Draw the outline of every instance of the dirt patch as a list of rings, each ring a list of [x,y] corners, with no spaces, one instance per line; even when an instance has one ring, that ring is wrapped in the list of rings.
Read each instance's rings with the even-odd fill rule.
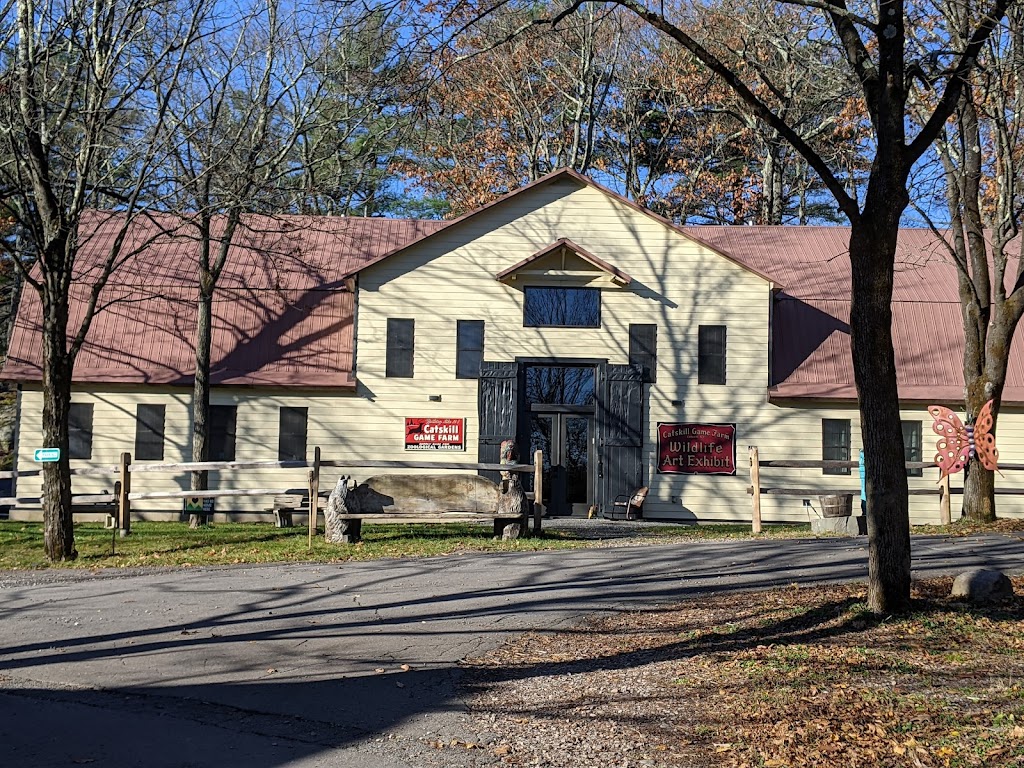
[[[974,608],[948,598],[951,578],[915,583],[913,614],[880,620],[866,611],[864,587],[856,585],[724,595],[686,602],[667,609],[600,618],[568,630],[522,637],[487,656],[469,661],[471,690],[468,702],[481,730],[498,735],[489,747],[496,762],[526,766],[765,766],[796,768],[828,766],[1024,766],[1024,584],[1024,578],[1015,578],[1016,598],[988,607]]]

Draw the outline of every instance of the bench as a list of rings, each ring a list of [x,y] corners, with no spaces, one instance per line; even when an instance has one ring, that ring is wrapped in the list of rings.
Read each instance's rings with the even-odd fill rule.
[[[73,495],[71,509],[72,515],[81,514],[105,514],[104,527],[110,529],[118,527],[119,509],[117,500],[120,494],[120,482],[116,482],[113,494],[105,491],[97,494],[83,494],[76,499]]]
[[[384,524],[414,524],[483,523],[492,520],[494,536],[516,538],[525,528],[525,503],[521,515],[511,517],[501,502],[501,490],[497,484],[477,475],[381,475],[372,477],[350,489],[346,478],[342,478],[335,489],[336,501],[325,509],[326,536],[328,541],[334,543],[357,543],[361,538],[362,521]]]
[[[295,524],[291,516],[297,512],[309,513],[309,494],[284,494],[273,498],[273,504],[268,511],[273,513],[273,523],[275,527],[284,528],[290,528]],[[321,494],[322,498],[317,500],[316,509],[320,510],[324,508],[324,500],[328,494]]]

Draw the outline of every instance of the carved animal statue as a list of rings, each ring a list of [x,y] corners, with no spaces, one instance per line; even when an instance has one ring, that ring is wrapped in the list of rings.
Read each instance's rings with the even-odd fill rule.
[[[359,512],[358,495],[350,494],[348,485],[350,477],[342,475],[339,479],[335,487],[330,494],[325,509],[325,538],[328,543],[346,543],[350,525],[350,521],[339,519],[338,515],[347,514],[354,514]]]
[[[502,472],[503,476],[508,475],[502,489],[499,494],[496,512],[496,516],[505,518],[523,517],[527,508],[527,498],[519,477],[517,473],[508,473]]]

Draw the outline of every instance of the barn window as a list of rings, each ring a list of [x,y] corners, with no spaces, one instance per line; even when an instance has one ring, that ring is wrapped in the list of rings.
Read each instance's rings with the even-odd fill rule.
[[[630,324],[629,329],[629,360],[630,364],[639,366],[642,371],[642,381],[646,383],[656,382],[657,338],[657,325],[651,324]]]
[[[279,421],[279,461],[306,461],[308,408],[304,407],[281,407]]]
[[[701,325],[698,329],[698,384],[726,384],[726,357],[727,339],[726,326],[720,325],[709,326]]]
[[[159,404],[138,404],[137,409],[135,443],[135,460],[163,461],[164,455],[165,405]]]
[[[851,424],[849,419],[822,419],[822,459],[826,461],[850,461],[850,446]],[[849,467],[840,467],[838,468],[823,468],[823,474],[836,475],[848,475],[852,472]]]
[[[232,405],[211,405],[209,413],[209,434],[208,438],[209,456],[209,461],[235,461],[236,433],[236,417],[237,407]]]
[[[386,376],[396,378],[413,378],[414,365],[414,319],[387,318],[386,366]]]
[[[906,462],[919,462],[923,461],[922,454],[922,423],[919,421],[902,421],[901,425],[903,436]],[[923,477],[923,468],[907,468],[907,477]]]
[[[484,347],[484,334],[485,326],[484,321],[476,320],[457,320],[457,349],[456,378],[479,379],[480,365],[483,359]]]
[[[93,403],[71,403],[69,413],[69,450],[68,455],[70,459],[91,459],[93,431]]]
[[[525,287],[524,292],[524,327],[581,327],[596,328],[600,327],[600,291],[594,288],[532,287]]]

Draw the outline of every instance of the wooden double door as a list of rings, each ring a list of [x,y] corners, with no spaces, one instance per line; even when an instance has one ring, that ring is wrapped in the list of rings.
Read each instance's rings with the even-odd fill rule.
[[[477,459],[484,464],[499,461],[501,441],[515,438],[523,461],[530,461],[536,449],[544,451],[544,498],[550,515],[586,515],[591,506],[605,512],[617,495],[630,493],[645,483],[642,458],[644,426],[643,386],[639,367],[590,360],[534,359],[511,362],[482,362],[478,393],[479,438]],[[526,477],[523,483],[532,491],[532,477]]]

